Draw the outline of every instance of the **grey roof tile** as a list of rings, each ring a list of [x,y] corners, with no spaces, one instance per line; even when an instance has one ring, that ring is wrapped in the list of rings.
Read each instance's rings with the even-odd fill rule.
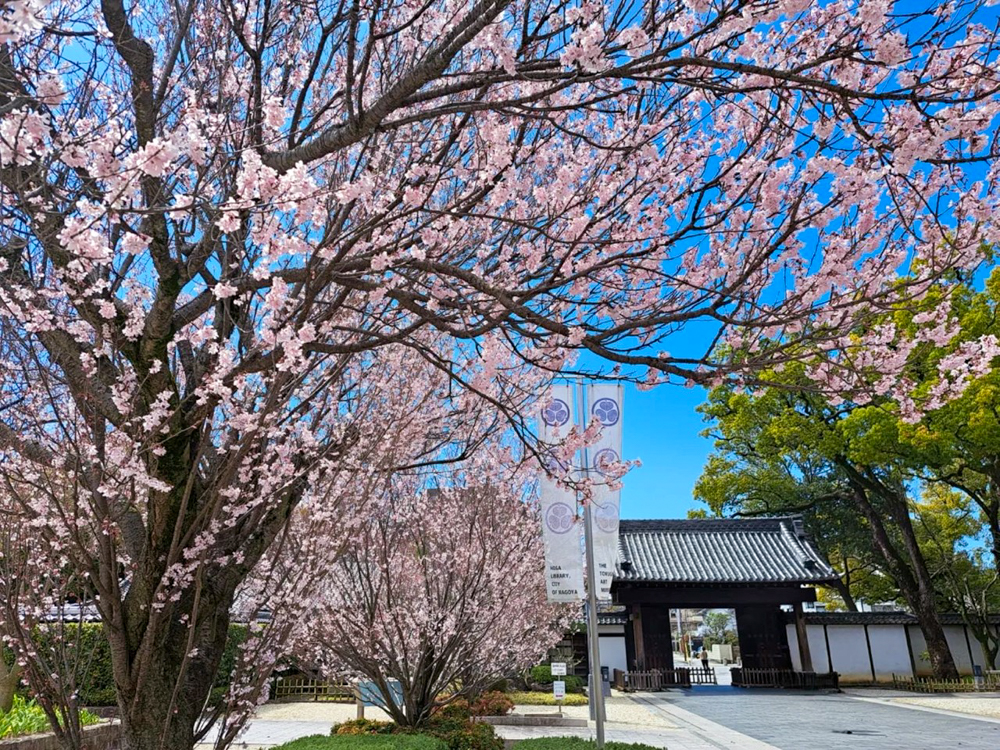
[[[619,562],[615,578],[622,582],[765,584],[821,583],[835,578],[836,574],[805,534],[799,517],[787,517],[667,520],[623,520],[620,525]]]
[[[804,615],[805,622],[809,624],[828,625],[918,625],[919,621],[914,615],[903,611],[889,612],[811,612]],[[956,613],[940,613],[939,617],[942,625],[962,625],[964,621],[961,615]],[[988,618],[989,622],[1000,625],[1000,614],[990,614]]]

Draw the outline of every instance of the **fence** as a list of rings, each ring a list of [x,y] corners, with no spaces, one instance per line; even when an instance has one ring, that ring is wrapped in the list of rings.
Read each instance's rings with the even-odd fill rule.
[[[718,685],[715,669],[711,667],[703,668],[691,668],[689,671],[691,683],[695,685]]]
[[[757,668],[747,668],[735,667],[731,669],[733,687],[753,687],[803,689],[839,689],[839,675],[835,672],[827,673],[805,672],[798,672],[787,669]]]
[[[289,702],[336,702],[353,703],[356,699],[354,687],[346,683],[331,683],[304,676],[286,676],[275,678],[273,694],[276,701]]]
[[[994,672],[988,672],[978,681],[974,678],[964,678],[957,680],[944,680],[932,678],[915,678],[892,674],[892,685],[894,689],[922,693],[991,692],[1000,691],[1000,673]]]
[[[627,692],[644,691],[658,691],[670,688],[689,688],[693,685],[715,685],[717,681],[714,669],[692,668],[682,667],[674,669],[656,669],[644,671],[626,671],[615,669],[613,673],[613,684],[616,689]]]

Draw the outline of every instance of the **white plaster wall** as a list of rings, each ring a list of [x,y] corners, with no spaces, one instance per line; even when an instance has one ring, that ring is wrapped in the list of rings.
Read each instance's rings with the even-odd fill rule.
[[[912,676],[912,669],[903,626],[897,625],[868,625],[868,634],[876,671],[876,680],[882,682],[891,682],[893,673],[900,676]]]
[[[869,660],[868,648],[863,625],[844,625],[842,626],[827,626],[828,637],[832,670],[840,673],[840,679],[846,682],[869,682],[872,678],[871,664]]]
[[[628,671],[625,641],[624,635],[615,635],[607,636],[599,633],[599,646],[602,666],[609,667],[613,678],[613,669],[619,669],[623,671]]]
[[[921,659],[921,655],[927,650],[926,641],[918,625],[908,625],[907,628],[910,638],[911,649],[915,666],[916,666],[917,676],[924,677],[928,677],[933,675],[930,662]]]
[[[983,666],[984,671],[990,668],[986,664],[986,658],[982,648],[978,641],[973,636],[970,631],[969,636],[973,655],[974,663]]]
[[[807,634],[814,671],[818,673],[830,672],[826,649],[826,645],[822,625],[807,625]],[[803,671],[799,653],[797,634],[794,624],[789,622],[786,626],[786,632],[789,645],[793,671]]]
[[[973,675],[972,661],[970,660],[969,647],[974,639],[970,634],[968,644],[965,637],[965,630],[964,626],[959,626],[952,625],[948,626],[944,626],[945,636],[957,668],[960,674],[967,675]]]

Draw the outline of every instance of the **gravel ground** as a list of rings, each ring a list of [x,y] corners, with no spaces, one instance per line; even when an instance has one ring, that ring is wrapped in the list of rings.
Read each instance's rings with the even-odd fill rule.
[[[356,706],[352,704],[328,702],[289,702],[287,703],[269,703],[260,707],[254,716],[254,720],[281,721],[327,721],[331,724],[343,722],[356,718]],[[366,719],[383,720],[389,720],[388,715],[379,708],[371,707],[365,707],[365,715]]]
[[[1000,696],[992,697],[939,696],[932,697],[915,697],[895,698],[891,699],[891,703],[900,703],[964,713],[986,717],[1000,719]]]
[[[288,703],[270,703],[260,707],[255,715],[255,720],[278,721],[327,721],[332,724],[356,718],[356,708],[353,704],[292,702]],[[605,701],[608,723],[625,724],[638,724],[651,727],[668,728],[673,726],[669,721],[623,695],[614,695]],[[557,708],[549,706],[518,705],[513,712],[520,714],[557,714]],[[565,706],[562,713],[569,718],[589,718],[589,706]],[[367,707],[365,711],[366,719],[387,720],[389,716],[379,708]]]
[[[619,724],[640,725],[653,728],[671,728],[675,726],[665,718],[653,712],[624,695],[614,693],[610,698],[606,698],[606,714],[608,724]],[[557,714],[557,708],[550,706],[517,705],[513,713],[522,714]],[[571,718],[589,719],[589,706],[564,706],[562,710],[564,716]]]

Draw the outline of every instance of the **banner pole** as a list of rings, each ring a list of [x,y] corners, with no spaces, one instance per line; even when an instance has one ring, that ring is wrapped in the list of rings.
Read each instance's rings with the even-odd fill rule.
[[[588,619],[587,625],[591,699],[595,722],[597,750],[602,750],[605,746],[605,713],[599,642],[597,600],[597,589],[599,574],[596,568],[594,551],[592,502],[586,502],[584,510],[586,560],[588,575],[587,589],[588,593],[587,607]],[[587,422],[585,406],[584,385],[580,380],[578,398],[581,427],[586,430]],[[590,470],[588,449],[583,449],[584,477],[589,476]]]

